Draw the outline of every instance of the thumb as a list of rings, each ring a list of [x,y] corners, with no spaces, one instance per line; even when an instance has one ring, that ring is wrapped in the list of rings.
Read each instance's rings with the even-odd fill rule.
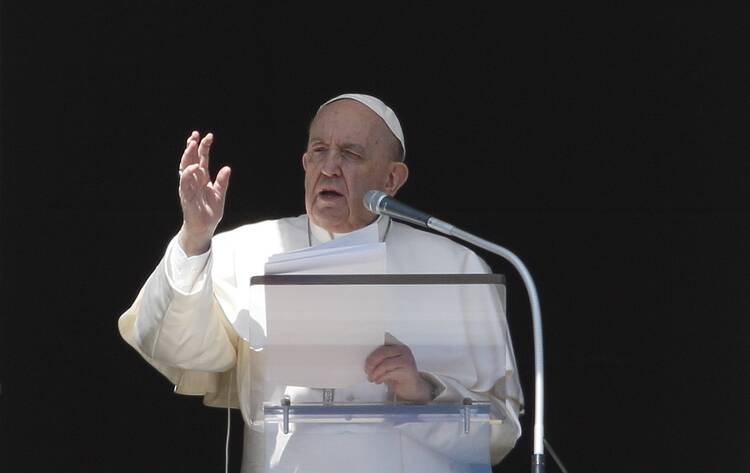
[[[228,188],[229,184],[229,180],[231,173],[231,168],[225,165],[218,173],[214,183],[213,188],[223,196],[226,195]]]

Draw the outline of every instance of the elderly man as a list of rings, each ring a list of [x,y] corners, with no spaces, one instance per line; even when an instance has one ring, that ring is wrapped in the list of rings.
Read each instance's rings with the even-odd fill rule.
[[[191,133],[180,162],[179,192],[184,224],[133,304],[120,318],[119,327],[123,338],[175,385],[175,392],[203,396],[206,405],[240,407],[246,422],[243,471],[262,471],[264,461],[263,434],[252,427],[262,415],[262,404],[267,395],[263,383],[265,366],[263,350],[254,350],[239,336],[230,321],[248,308],[250,276],[262,274],[269,256],[322,243],[360,229],[371,228],[386,245],[387,273],[487,273],[488,267],[473,252],[449,240],[369,213],[362,205],[363,193],[374,188],[394,196],[408,178],[403,132],[394,112],[377,98],[359,94],[344,94],[326,102],[318,111],[310,126],[307,147],[302,157],[305,179],[306,215],[248,225],[214,236],[222,216],[231,170],[224,166],[212,182],[208,167],[213,134]],[[498,353],[469,356],[467,372],[453,373],[448,369],[419,370],[421,362],[405,344],[387,344],[377,349],[367,358],[364,368],[369,382],[336,392],[336,401],[363,402],[385,402],[391,394],[404,401],[456,402],[466,397],[492,401],[494,415],[504,420],[501,427],[492,431],[492,461],[497,462],[512,448],[521,432],[518,417],[523,402],[505,317],[500,304],[495,304],[496,315],[479,334],[470,335],[460,343],[498,346]],[[295,402],[321,402],[329,393],[307,387],[287,387],[284,392]]]

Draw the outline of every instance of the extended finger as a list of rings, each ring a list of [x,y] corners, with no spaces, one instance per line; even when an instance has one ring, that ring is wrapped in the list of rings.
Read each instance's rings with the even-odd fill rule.
[[[231,170],[228,166],[224,166],[218,173],[213,185],[214,190],[218,192],[223,198],[226,194],[228,188],[230,175],[231,175]]]
[[[204,169],[208,169],[210,148],[213,140],[213,133],[208,133],[200,142],[198,149],[198,153],[200,164]]]
[[[198,166],[194,173],[195,178],[196,182],[196,189],[206,188],[206,186],[210,187],[211,185],[210,180],[210,176],[208,171],[199,165]]]
[[[209,177],[208,172],[197,163],[193,163],[184,168],[180,177],[180,186],[187,184],[197,187],[198,185],[205,186],[208,182]]]
[[[189,166],[193,164],[197,164],[199,161],[197,150],[198,146],[198,140],[188,140],[187,144],[180,161],[179,169],[184,170]]]
[[[186,146],[190,141],[194,141],[198,142],[200,139],[200,135],[198,131],[194,130],[193,130],[186,140]]]
[[[180,192],[183,192],[194,187],[197,183],[197,174],[200,170],[200,166],[196,163],[185,166],[183,169],[180,176],[179,187]]]

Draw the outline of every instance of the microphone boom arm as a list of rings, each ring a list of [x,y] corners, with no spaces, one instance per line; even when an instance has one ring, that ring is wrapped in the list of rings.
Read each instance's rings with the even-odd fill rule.
[[[509,250],[501,246],[485,240],[396,200],[382,191],[370,190],[363,197],[363,204],[367,210],[375,214],[386,215],[451,236],[486,250],[503,258],[511,263],[521,276],[529,297],[533,327],[535,387],[534,406],[534,425],[532,467],[532,473],[544,473],[544,380],[543,343],[540,305],[535,284],[528,270],[521,260]]]
[[[534,352],[535,388],[534,405],[534,429],[533,442],[532,473],[544,473],[544,374],[543,351],[543,338],[540,305],[537,290],[530,273],[522,261],[511,251],[499,245],[490,242],[458,228],[453,225],[431,216],[427,221],[427,227],[433,230],[459,239],[481,248],[499,256],[510,262],[519,273],[526,287],[530,302],[533,330]]]

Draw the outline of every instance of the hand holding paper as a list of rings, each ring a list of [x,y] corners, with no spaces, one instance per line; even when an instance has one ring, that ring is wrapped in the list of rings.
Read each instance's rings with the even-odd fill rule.
[[[427,402],[431,400],[431,385],[420,376],[415,359],[410,349],[390,334],[385,333],[386,343],[372,352],[368,357],[365,363],[365,371],[369,381],[378,384],[385,383],[389,386],[389,390],[397,396],[400,400],[420,402]]]

